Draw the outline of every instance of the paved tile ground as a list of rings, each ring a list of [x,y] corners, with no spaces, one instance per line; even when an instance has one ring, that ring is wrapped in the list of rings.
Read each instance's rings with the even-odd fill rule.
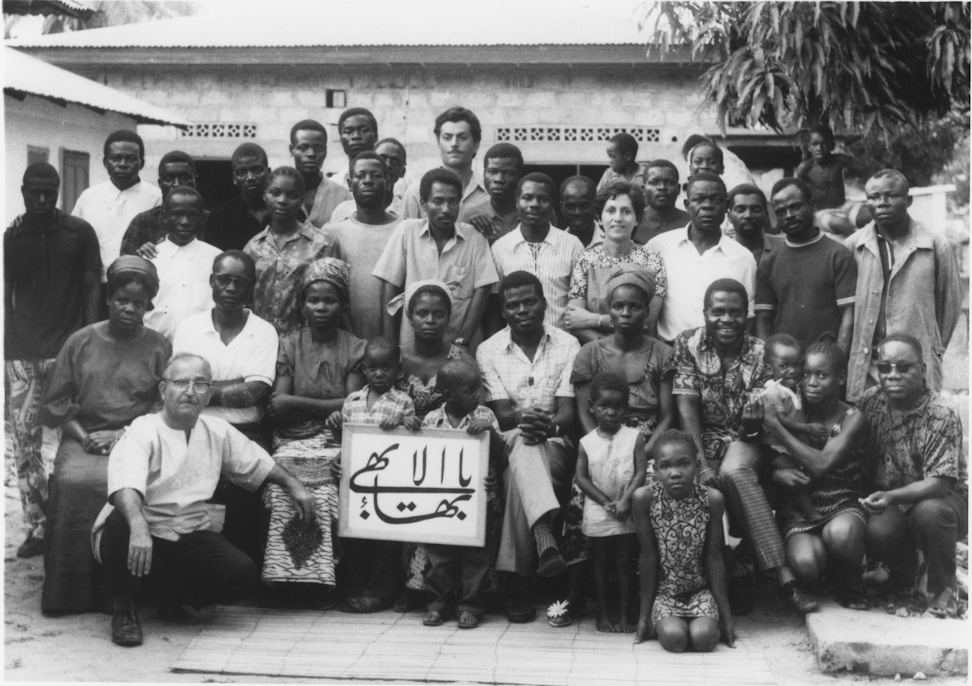
[[[429,681],[550,686],[618,686],[637,683],[693,685],[738,684],[776,684],[760,650],[748,649],[746,632],[742,632],[733,650],[722,644],[711,654],[673,654],[665,652],[656,641],[635,646],[630,635],[598,634],[589,620],[564,629],[543,629],[537,624],[515,625],[492,615],[476,630],[459,630],[454,622],[435,628],[421,627],[418,614],[401,615],[387,612],[364,616],[313,613],[241,607],[221,607],[174,664],[172,670],[205,673],[344,679]]]

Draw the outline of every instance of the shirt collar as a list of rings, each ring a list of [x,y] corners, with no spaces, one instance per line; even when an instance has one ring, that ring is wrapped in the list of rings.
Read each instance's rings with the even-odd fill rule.
[[[700,329],[701,333],[699,347],[699,352],[709,352],[716,353],[716,349],[714,341],[703,325]],[[748,334],[744,332],[743,337],[742,345],[739,356],[740,361],[750,354],[754,339]]]
[[[513,350],[520,347],[513,342],[511,329],[508,325],[498,333],[504,335],[504,348],[507,350]],[[551,336],[549,328],[546,324],[542,324],[543,332],[538,346],[538,350],[546,344],[550,340]]]
[[[735,240],[720,232],[720,237],[718,243],[707,251],[717,249],[726,252],[726,248],[731,242],[741,247]],[[681,231],[683,232],[678,244],[688,243],[694,249],[696,248],[691,242],[689,235],[689,229],[692,223],[688,223]]]
[[[933,233],[923,224],[915,220],[909,214],[909,229],[906,241],[916,248],[933,249],[934,245]],[[878,250],[878,233],[875,221],[872,221],[860,230],[860,234],[856,248],[867,247],[876,254]]]
[[[518,223],[513,231],[515,238],[514,245],[520,243],[528,243],[525,238],[521,229],[522,223]],[[541,243],[548,243],[553,244],[551,236],[555,230],[560,230],[552,224],[550,224],[546,235]]]
[[[466,240],[468,236],[466,231],[467,223],[456,221],[454,228],[455,238]],[[431,228],[428,219],[424,219],[419,230],[419,236],[428,236],[431,240]]]

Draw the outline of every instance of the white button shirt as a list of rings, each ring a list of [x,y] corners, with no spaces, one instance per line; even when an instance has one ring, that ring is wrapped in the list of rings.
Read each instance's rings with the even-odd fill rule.
[[[214,306],[209,280],[214,259],[222,252],[217,248],[196,238],[184,246],[177,246],[167,238],[157,245],[158,254],[152,261],[156,266],[160,282],[159,292],[153,300],[154,309],[145,314],[144,325],[172,339],[179,324],[188,317],[210,309]]]
[[[102,262],[102,282],[106,282],[106,273],[109,266],[120,254],[121,243],[129,224],[136,215],[160,205],[162,201],[161,191],[157,187],[140,181],[127,189],[119,190],[110,180],[83,190],[72,211],[72,215],[85,220],[92,225],[98,238]]]
[[[724,278],[732,278],[742,283],[748,294],[748,317],[754,317],[754,306],[756,282],[756,263],[751,252],[735,241],[723,234],[716,245],[700,254],[688,237],[688,226],[658,235],[647,243],[645,247],[659,251],[664,261],[668,282],[668,286],[658,322],[659,337],[666,341],[672,341],[683,331],[704,326],[703,303],[705,291],[713,281]]]
[[[241,379],[245,382],[263,382],[272,387],[275,374],[279,339],[273,326],[249,310],[246,322],[243,328],[229,344],[224,344],[213,323],[213,310],[209,309],[189,317],[177,327],[173,341],[173,353],[186,352],[201,356],[210,363],[213,381],[229,381]],[[209,405],[203,411],[204,415],[219,417],[235,425],[257,422],[262,419],[264,412],[263,406],[236,408]]]

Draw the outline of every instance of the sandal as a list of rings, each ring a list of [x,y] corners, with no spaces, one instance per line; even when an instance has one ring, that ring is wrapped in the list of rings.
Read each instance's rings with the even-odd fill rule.
[[[458,618],[458,629],[473,629],[479,627],[479,621],[475,615],[467,610],[460,611]]]
[[[789,581],[780,588],[780,596],[796,613],[802,615],[816,611],[819,607],[818,602],[800,589],[797,581],[794,579]]]
[[[958,613],[958,607],[955,590],[950,583],[932,600],[927,609],[932,616],[940,618],[956,617]]]
[[[551,627],[558,628],[564,628],[572,625],[574,621],[574,617],[570,610],[570,600],[556,601],[547,608],[546,613],[548,623]]]
[[[438,611],[428,611],[424,616],[422,620],[423,626],[432,627],[440,626],[444,623],[445,619]]]

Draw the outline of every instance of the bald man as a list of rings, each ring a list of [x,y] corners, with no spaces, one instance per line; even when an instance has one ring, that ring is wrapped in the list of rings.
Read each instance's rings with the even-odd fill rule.
[[[16,218],[4,235],[5,284],[5,370],[8,389],[7,404],[12,429],[11,442],[15,458],[28,538],[17,550],[18,557],[30,557],[42,554],[47,494],[47,476],[41,452],[42,430],[35,420],[43,389],[56,357],[66,339],[80,327],[98,321],[101,263],[99,242],[92,226],[82,219],[65,214],[56,208],[60,178],[55,168],[46,163],[35,163],[26,168],[21,189],[26,212]]]

